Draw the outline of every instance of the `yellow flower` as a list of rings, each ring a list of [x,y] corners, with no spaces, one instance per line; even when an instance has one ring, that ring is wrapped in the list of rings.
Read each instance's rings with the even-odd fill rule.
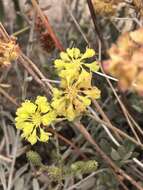
[[[68,81],[68,76],[64,78],[61,82],[61,89],[54,88],[53,91],[53,99],[51,104],[52,106],[56,111],[58,115],[66,117],[69,121],[75,120],[74,119],[81,114],[86,111],[87,105],[88,107],[91,103],[91,100],[100,98],[100,90],[96,87],[92,87],[91,85],[91,81],[92,75],[93,74],[89,73],[83,69],[79,76],[75,79],[75,78]]]
[[[49,125],[56,120],[56,115],[55,113],[48,102],[46,97],[42,96],[38,96],[34,104],[31,101],[27,100],[24,102],[20,108],[18,108],[16,113],[17,117],[15,119],[16,124],[16,128],[22,130],[23,132],[22,137],[23,137],[29,141],[32,145],[36,143],[37,141],[38,140],[44,142],[48,141],[51,134],[51,133],[46,132],[42,129],[42,125],[47,126],[45,125]]]
[[[79,49],[77,48],[73,48],[69,49],[69,48],[65,51],[67,52],[61,52],[60,55],[60,59],[56,59],[54,63],[60,75],[61,70],[63,73],[63,70],[68,70],[70,75],[71,73],[71,71],[74,70],[73,72],[76,74],[77,71],[78,73],[81,69],[82,68],[86,68],[93,72],[94,72],[99,70],[99,66],[97,62],[96,61],[92,62],[89,65],[89,61],[85,62],[88,58],[92,58],[95,54],[95,51],[93,49],[87,48],[85,52],[86,53],[81,53]]]
[[[16,41],[13,39],[12,38],[9,42],[5,42],[1,40],[0,41],[0,66],[3,65],[9,65],[11,61],[13,61],[17,59],[20,53],[20,49],[19,48],[17,44],[16,46]]]

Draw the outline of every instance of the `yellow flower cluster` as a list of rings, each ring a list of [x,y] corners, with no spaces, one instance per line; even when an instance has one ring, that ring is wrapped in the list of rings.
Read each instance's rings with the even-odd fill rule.
[[[0,40],[0,66],[7,65],[9,65],[11,62],[12,61],[16,60],[18,57],[20,52],[19,49],[18,45],[16,45],[16,41],[13,39],[12,38],[9,42],[5,42],[2,40]]]
[[[100,68],[96,61],[89,63],[89,59],[87,62],[87,59],[92,58],[95,54],[94,49],[88,49],[82,54],[79,49],[75,48],[67,49],[66,52],[61,52],[60,57],[62,59],[58,59],[54,62],[56,69],[57,67],[58,74],[61,80],[59,88],[53,88],[53,96],[50,103],[47,101],[46,97],[38,96],[34,104],[33,102],[27,100],[23,103],[21,107],[17,109],[16,116],[17,114],[16,120],[15,118],[17,128],[23,131],[22,137],[28,140],[31,144],[35,144],[38,140],[44,142],[48,141],[50,133],[44,131],[44,126],[48,126],[57,120],[57,117],[61,117],[66,119],[70,121],[74,120],[76,117],[81,115],[85,112],[87,107],[91,104],[91,100],[100,98],[100,90],[96,87],[91,85],[92,76],[92,72],[96,71]]]
[[[92,49],[86,49],[85,53],[82,54],[78,48],[74,48],[70,49],[67,49],[66,52],[61,52],[60,57],[62,59],[59,59],[55,60],[55,66],[61,79],[60,89],[53,89],[53,93],[54,95],[52,101],[52,105],[53,107],[56,111],[58,115],[66,117],[69,121],[73,120],[78,116],[85,112],[87,107],[91,104],[91,100],[94,99],[98,99],[100,96],[100,90],[96,87],[92,87],[91,83],[92,77],[92,72],[96,71],[100,68],[99,67],[98,63],[95,61],[90,63],[85,61],[95,55],[95,51]]]
[[[24,102],[20,108],[18,108],[16,113],[17,117],[15,118],[16,124],[16,128],[22,130],[23,132],[22,137],[23,137],[29,141],[32,145],[36,143],[37,141],[38,140],[44,142],[48,141],[49,137],[51,134],[52,133],[45,132],[43,128],[44,126],[48,126],[49,125],[56,119],[56,115],[52,108],[51,109],[50,105],[47,100],[46,97],[40,96],[38,96],[34,104],[31,101],[27,100]]]
[[[141,29],[135,30],[136,31],[126,33],[119,37],[119,38],[116,45],[114,43],[112,46],[109,50],[110,59],[105,61],[104,61],[103,65],[105,70],[106,71],[113,76],[119,79],[119,86],[122,91],[125,91],[129,89],[137,92],[138,94],[143,95],[143,34],[143,28],[139,28]]]
[[[78,48],[73,48],[69,49],[69,48],[65,51],[67,52],[61,52],[60,55],[60,59],[56,59],[54,63],[55,63],[55,68],[57,68],[59,76],[62,78],[67,78],[69,82],[70,80],[70,79],[78,76],[81,69],[88,69],[93,72],[99,70],[99,66],[97,62],[96,61],[89,63],[91,64],[85,62],[86,59],[91,58],[95,55],[95,51],[92,49],[87,48],[84,54],[82,54]]]

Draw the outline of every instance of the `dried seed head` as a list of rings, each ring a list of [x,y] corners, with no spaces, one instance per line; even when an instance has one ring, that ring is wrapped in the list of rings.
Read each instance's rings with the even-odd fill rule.
[[[20,55],[20,51],[19,47],[16,43],[16,40],[12,38],[11,39],[9,42],[5,42],[4,40],[0,39],[0,66],[10,65],[12,61],[15,61],[18,57]]]
[[[40,155],[35,151],[31,151],[33,150],[29,151],[26,153],[27,158],[33,165],[37,166],[41,166],[42,165],[42,161]]]
[[[45,26],[42,21],[40,17],[37,17],[35,25],[35,28],[37,33],[37,37],[39,40],[42,47],[45,51],[49,53],[53,51],[55,48],[55,44],[52,38],[49,33],[45,28]]]
[[[119,3],[123,1],[121,0],[101,0],[103,1],[99,0],[93,0],[93,4],[96,11],[99,15],[106,16],[111,16],[115,14],[116,12],[116,8],[118,4]]]

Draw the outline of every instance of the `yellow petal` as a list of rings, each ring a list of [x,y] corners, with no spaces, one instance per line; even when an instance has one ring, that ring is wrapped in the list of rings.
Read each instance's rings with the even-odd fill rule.
[[[61,96],[62,95],[62,91],[57,88],[52,88],[52,90],[54,98],[57,98]]]
[[[22,102],[22,106],[19,108],[17,110],[16,114],[19,115],[23,113],[26,114],[30,114],[34,113],[37,107],[37,106],[33,104],[33,103],[28,100],[26,100],[23,104]]]
[[[24,137],[27,137],[32,133],[34,126],[33,124],[29,122],[25,122],[24,124],[23,122],[23,129]]]
[[[56,113],[53,111],[50,112],[42,116],[42,121],[43,125],[48,125],[55,121],[56,119]]]
[[[38,110],[42,113],[45,113],[49,111],[50,109],[50,107],[46,97],[42,96],[38,96],[35,102],[38,106]]]
[[[78,48],[74,48],[74,58],[77,59],[79,58],[81,54],[79,49]]]
[[[53,135],[52,134],[44,131],[41,127],[40,130],[40,136],[39,141],[43,142],[47,142],[49,140],[49,136]]]
[[[62,79],[63,80],[64,79],[67,83],[66,87],[68,87],[71,83],[72,85],[73,81],[77,80],[79,74],[77,70],[75,69],[67,69],[69,70],[65,70],[61,71],[60,75],[59,75]],[[62,87],[64,87],[63,85]]]
[[[20,122],[24,121],[23,122],[28,119],[29,119],[29,114],[21,112],[23,113],[19,114],[16,115],[18,115],[15,119],[16,122],[22,121]]]
[[[37,139],[36,128],[31,135],[27,138],[26,139],[33,145],[37,142],[38,138]]]
[[[61,52],[60,55],[61,59],[65,61],[71,61],[71,60],[68,55],[67,53],[63,52]]]
[[[82,59],[84,59],[92,57],[95,55],[95,51],[92,49],[89,48],[85,50],[87,51],[83,54]]]
[[[72,104],[69,104],[69,105],[66,111],[66,115],[68,120],[70,121],[74,120],[74,119],[76,116],[76,114]]]
[[[80,101],[82,100],[80,100],[76,98],[76,100],[75,98],[73,103],[76,111],[76,116],[77,116],[86,110],[86,106]]]
[[[94,87],[90,90],[85,90],[84,93],[89,97],[93,99],[99,99],[101,96],[101,91],[96,87]]]
[[[47,102],[47,98],[43,96],[37,96],[35,103],[38,105],[42,103],[43,103]]]
[[[15,125],[17,129],[23,129],[24,125],[24,121],[19,120],[17,121],[16,121]]]
[[[52,103],[52,105],[58,115],[64,115],[64,114],[66,107],[66,102],[65,97],[63,97],[59,99],[55,99]]]
[[[69,54],[70,58],[74,58],[74,48],[69,49],[71,48],[67,48],[67,51],[66,49],[68,56]]]
[[[99,70],[99,66],[98,62],[94,61],[96,62],[89,63],[91,64],[82,64],[85,66],[89,68],[91,70],[89,71],[95,72]]]
[[[54,62],[56,68],[58,69],[62,69],[64,67],[65,63],[64,61],[60,59],[56,59]]]
[[[83,96],[79,96],[77,97],[81,100],[84,105],[85,106],[89,106],[91,104],[91,100],[88,98]]]
[[[79,78],[77,82],[79,88],[87,88],[91,87],[91,81],[92,75],[93,74],[89,73],[83,69],[82,70],[82,71],[80,75],[79,74]]]

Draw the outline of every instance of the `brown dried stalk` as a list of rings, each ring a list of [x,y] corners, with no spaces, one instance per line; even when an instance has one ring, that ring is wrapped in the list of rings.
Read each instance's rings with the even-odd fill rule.
[[[6,91],[0,87],[0,94],[1,94],[6,98],[13,104],[16,106],[18,106],[18,104]]]

